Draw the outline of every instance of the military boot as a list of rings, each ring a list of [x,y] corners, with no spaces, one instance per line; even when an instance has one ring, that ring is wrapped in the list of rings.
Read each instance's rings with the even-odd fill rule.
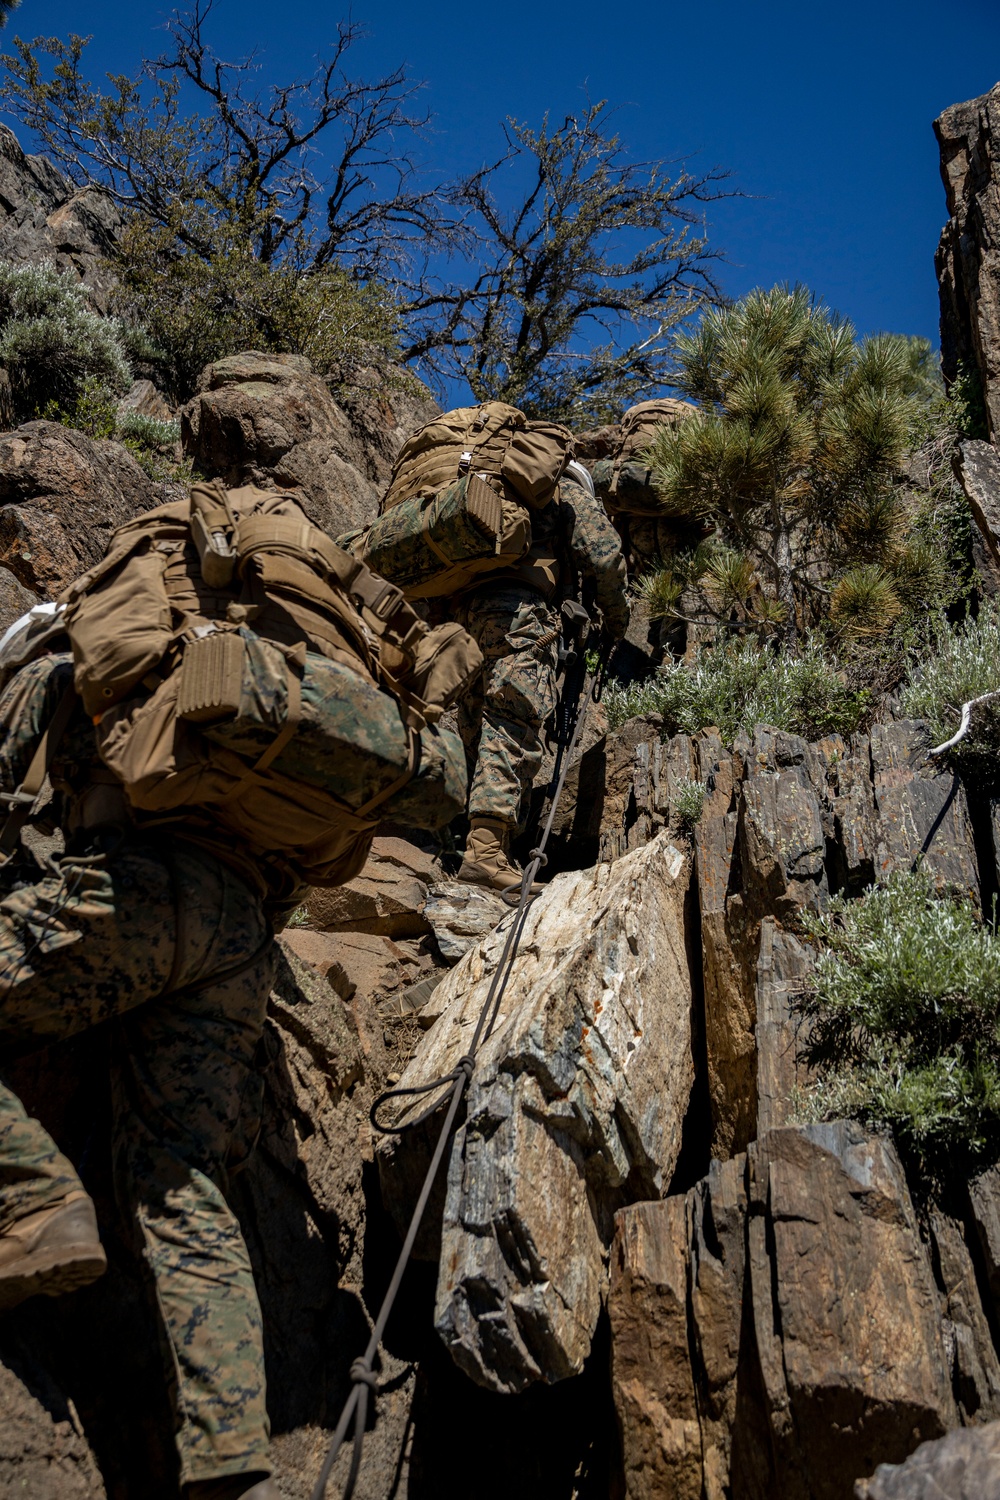
[[[190,1483],[185,1490],[185,1500],[281,1500],[280,1493],[273,1479],[258,1472]]]
[[[57,1295],[71,1291],[92,1281],[105,1272],[107,1261],[99,1237],[93,1204],[89,1196],[81,1189],[69,1193],[60,1203],[36,1211],[17,1220],[0,1237],[0,1310],[8,1309],[37,1294]]]
[[[508,854],[510,826],[500,819],[472,817],[463,862],[457,876],[458,881],[474,883],[502,893],[514,892],[520,888],[523,874],[511,861]],[[536,894],[543,888],[537,882],[531,886],[531,894]]]

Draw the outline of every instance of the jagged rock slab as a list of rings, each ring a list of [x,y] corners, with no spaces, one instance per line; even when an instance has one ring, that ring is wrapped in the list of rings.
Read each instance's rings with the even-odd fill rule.
[[[38,595],[23,587],[16,577],[6,568],[0,568],[0,634],[38,602]]]
[[[432,856],[398,837],[376,837],[361,873],[345,885],[330,889],[313,889],[306,900],[309,927],[328,932],[347,931],[371,933],[394,937],[414,937],[427,933],[431,928],[422,912],[429,884],[440,875],[440,867]]]
[[[940,1222],[935,1230],[936,1281],[929,1248],[923,1243],[899,1161],[889,1141],[842,1120],[831,1124],[771,1130],[743,1156],[719,1164],[685,1196],[626,1208],[618,1214],[609,1300],[613,1371],[628,1500],[688,1494],[714,1500],[849,1500],[858,1477],[869,1475],[881,1461],[899,1462],[924,1439],[938,1436],[970,1413],[956,1408],[951,1386],[985,1396],[978,1420],[993,1413],[996,1358],[982,1312],[975,1309],[975,1277],[955,1225]]]
[[[204,472],[222,478],[227,485],[254,483],[266,489],[294,489],[313,522],[333,536],[374,520],[395,454],[407,437],[438,411],[422,387],[391,390],[379,384],[364,399],[361,395],[348,407],[336,404],[324,380],[314,373],[308,359],[295,355],[246,351],[215,362],[201,374],[198,392],[181,413],[182,442]]]
[[[982,97],[952,106],[935,121],[949,218],[943,230],[935,261],[940,293],[942,369],[946,382],[952,383],[961,369],[979,374],[990,435],[995,439],[1000,431],[1000,177],[997,160],[1000,137],[1000,88],[999,84]]]
[[[803,942],[792,933],[783,931],[771,917],[761,921],[756,972],[757,1117],[759,1134],[786,1123],[793,1108],[796,1091],[807,1084],[809,1071],[801,1058],[807,1035],[795,1006],[806,988],[813,965],[813,955]]]
[[[446,962],[455,963],[497,927],[510,913],[511,907],[500,895],[486,888],[463,882],[439,880],[428,888],[421,910],[442,957]]]
[[[693,1076],[690,985],[683,927],[689,863],[665,835],[613,864],[556,877],[530,908],[518,957],[492,1034],[481,1048],[469,1090],[467,1114],[450,1150],[435,1321],[457,1364],[478,1382],[497,1390],[517,1391],[537,1380],[555,1381],[580,1370],[590,1346],[606,1287],[606,1260],[614,1210],[625,1200],[662,1195],[676,1163]],[[506,938],[508,920],[447,975],[435,995],[449,1002],[400,1081],[404,1088],[449,1072],[467,1049]],[[394,1213],[405,1217],[416,1184],[406,1135],[379,1147],[383,1192]]]
[[[663,1202],[640,1203],[620,1214],[612,1255],[609,1300],[613,1355],[612,1374],[615,1403],[621,1430],[626,1490],[629,1500],[651,1500],[667,1494],[674,1500],[701,1500],[703,1463],[701,1437],[688,1335],[688,1291],[691,1235],[688,1199],[676,1196]]]
[[[737,843],[741,802],[742,763],[737,753],[726,749],[716,733],[709,731],[696,740],[700,779],[707,787],[702,814],[695,830],[695,866],[700,913],[708,1082],[713,1124],[713,1154],[724,1160],[756,1135],[757,1088],[756,1019],[753,1007],[756,957],[754,918],[748,904],[750,871],[745,882],[738,860]]]
[[[879,879],[890,873],[920,867],[934,878],[939,888],[961,892],[979,902],[980,888],[973,833],[965,791],[956,773],[930,759],[926,754],[931,741],[927,726],[917,721],[901,721],[872,727],[870,738],[871,770],[878,824],[875,858],[876,874]]]
[[[857,1478],[871,1473],[879,1462],[901,1460],[923,1440],[939,1436],[958,1421],[942,1337],[936,1287],[898,1158],[890,1143],[849,1121],[772,1131],[750,1148],[748,1244],[756,1357],[769,1433],[741,1426],[734,1439],[733,1467],[745,1476],[736,1487],[750,1497],[781,1494],[787,1500],[843,1500]]]
[[[0,125],[0,258],[18,263],[51,263],[60,271],[70,270],[85,285],[98,309],[106,312],[108,293],[115,279],[107,261],[121,232],[123,217],[111,198],[96,189],[79,189],[43,157],[25,154],[10,128]]]
[[[952,1387],[963,1423],[981,1422],[1000,1417],[1000,1369],[987,1315],[981,1299],[976,1271],[966,1239],[966,1230],[958,1220],[935,1208],[929,1214],[930,1234],[934,1252],[933,1260],[942,1306],[942,1331],[946,1357],[950,1358]]]
[[[870,1479],[858,1482],[855,1488],[855,1500],[1000,1500],[1000,1422],[992,1422],[983,1427],[956,1430],[937,1440],[924,1443],[901,1464],[881,1464]]]

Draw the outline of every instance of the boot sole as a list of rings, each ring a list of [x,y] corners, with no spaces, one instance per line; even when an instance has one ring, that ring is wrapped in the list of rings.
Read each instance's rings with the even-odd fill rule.
[[[0,1271],[0,1311],[6,1311],[31,1297],[38,1295],[58,1296],[75,1290],[96,1280],[107,1269],[107,1259],[102,1247],[89,1242],[59,1246],[50,1251],[29,1252]]]

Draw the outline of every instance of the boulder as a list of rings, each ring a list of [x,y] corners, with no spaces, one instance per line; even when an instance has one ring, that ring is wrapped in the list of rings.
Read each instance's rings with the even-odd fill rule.
[[[614,1210],[624,1201],[662,1195],[677,1163],[694,1072],[684,911],[689,861],[664,835],[613,864],[556,877],[528,909],[522,938],[492,1032],[481,1046],[467,1096],[467,1112],[450,1148],[434,1323],[458,1365],[478,1383],[498,1391],[517,1391],[538,1380],[556,1381],[580,1371],[588,1354],[604,1296]],[[435,992],[444,1009],[400,1081],[410,1087],[448,1073],[468,1047],[505,944],[512,916],[453,968]],[[379,1164],[385,1198],[398,1220],[406,1221],[421,1173],[420,1147],[405,1133],[379,1145]],[[398,1126],[427,1102],[396,1101]]]
[[[178,485],[150,480],[129,452],[116,442],[91,439],[73,429],[50,421],[33,421],[0,436],[0,562],[26,590],[52,597],[62,591],[79,573],[102,558],[113,530],[148,509],[180,497]]]
[[[423,911],[430,883],[440,874],[440,867],[434,857],[401,839],[393,837],[375,837],[368,860],[361,873],[341,887],[311,891],[306,901],[308,926],[323,932],[353,931],[395,937],[421,936],[431,930]]]
[[[437,409],[421,387],[395,389],[385,386],[361,395],[350,406],[337,404],[325,382],[302,356],[247,351],[218,361],[203,371],[195,397],[180,411],[183,446],[205,474],[220,477],[229,486],[253,483],[267,489],[294,489],[313,522],[333,536],[371,521],[377,513],[379,497],[386,487],[395,453],[412,431],[431,418]]]
[[[114,277],[107,262],[124,225],[120,210],[108,196],[95,188],[78,188],[43,157],[25,154],[10,128],[0,125],[0,259],[32,264],[49,263],[61,271],[69,270],[86,286],[97,309],[105,312]]]
[[[24,587],[8,568],[0,568],[0,636],[11,625],[38,602],[38,595]]]
[[[1000,173],[997,142],[1000,138],[1000,83],[986,95],[948,108],[935,122],[949,217],[943,230],[935,259],[940,295],[942,371],[949,385],[962,370],[978,377],[982,390],[989,436],[995,440],[1000,432]]]
[[[993,1421],[984,1427],[954,1431],[937,1440],[926,1442],[900,1464],[881,1464],[870,1479],[859,1481],[855,1488],[855,1500],[1000,1500],[1000,1422]]]
[[[437,950],[446,963],[455,963],[489,934],[510,914],[511,908],[501,895],[487,888],[453,880],[439,880],[428,888],[421,912],[432,934]]]

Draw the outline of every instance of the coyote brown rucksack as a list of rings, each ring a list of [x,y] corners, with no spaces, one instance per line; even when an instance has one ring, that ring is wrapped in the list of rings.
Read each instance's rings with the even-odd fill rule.
[[[145,816],[202,812],[260,858],[278,857],[312,884],[339,884],[360,867],[383,809],[416,826],[441,826],[465,806],[465,756],[457,736],[434,722],[482,664],[478,648],[456,624],[429,630],[391,584],[374,576],[312,525],[293,499],[247,487],[229,492],[216,483],[193,486],[190,499],[147,512],[115,533],[106,558],[76,581],[64,596],[77,690],[94,721],[99,754],[124,785],[130,803]]]
[[[396,460],[385,497],[379,510],[382,514],[412,497],[436,495],[467,473],[478,473],[493,482],[498,494],[507,489],[514,492],[510,498],[537,510],[551,502],[564,467],[574,454],[570,430],[556,423],[529,420],[517,409],[499,401],[451,410],[423,427],[404,444]]]
[[[342,545],[400,587],[409,599],[448,597],[474,584],[486,573],[517,568],[532,547],[531,511],[544,509],[556,495],[558,482],[574,452],[570,431],[554,423],[530,421],[520,411],[499,401],[450,411],[423,428],[405,444],[398,457],[378,519],[370,528],[341,537]]]
[[[662,398],[636,404],[626,412],[621,422],[619,447],[613,460],[601,460],[593,469],[593,480],[611,515],[657,516],[660,511],[659,499],[652,485],[650,469],[644,457],[645,450],[651,445],[659,428],[664,425],[674,426],[697,415],[697,408],[691,404],[674,398]]]

